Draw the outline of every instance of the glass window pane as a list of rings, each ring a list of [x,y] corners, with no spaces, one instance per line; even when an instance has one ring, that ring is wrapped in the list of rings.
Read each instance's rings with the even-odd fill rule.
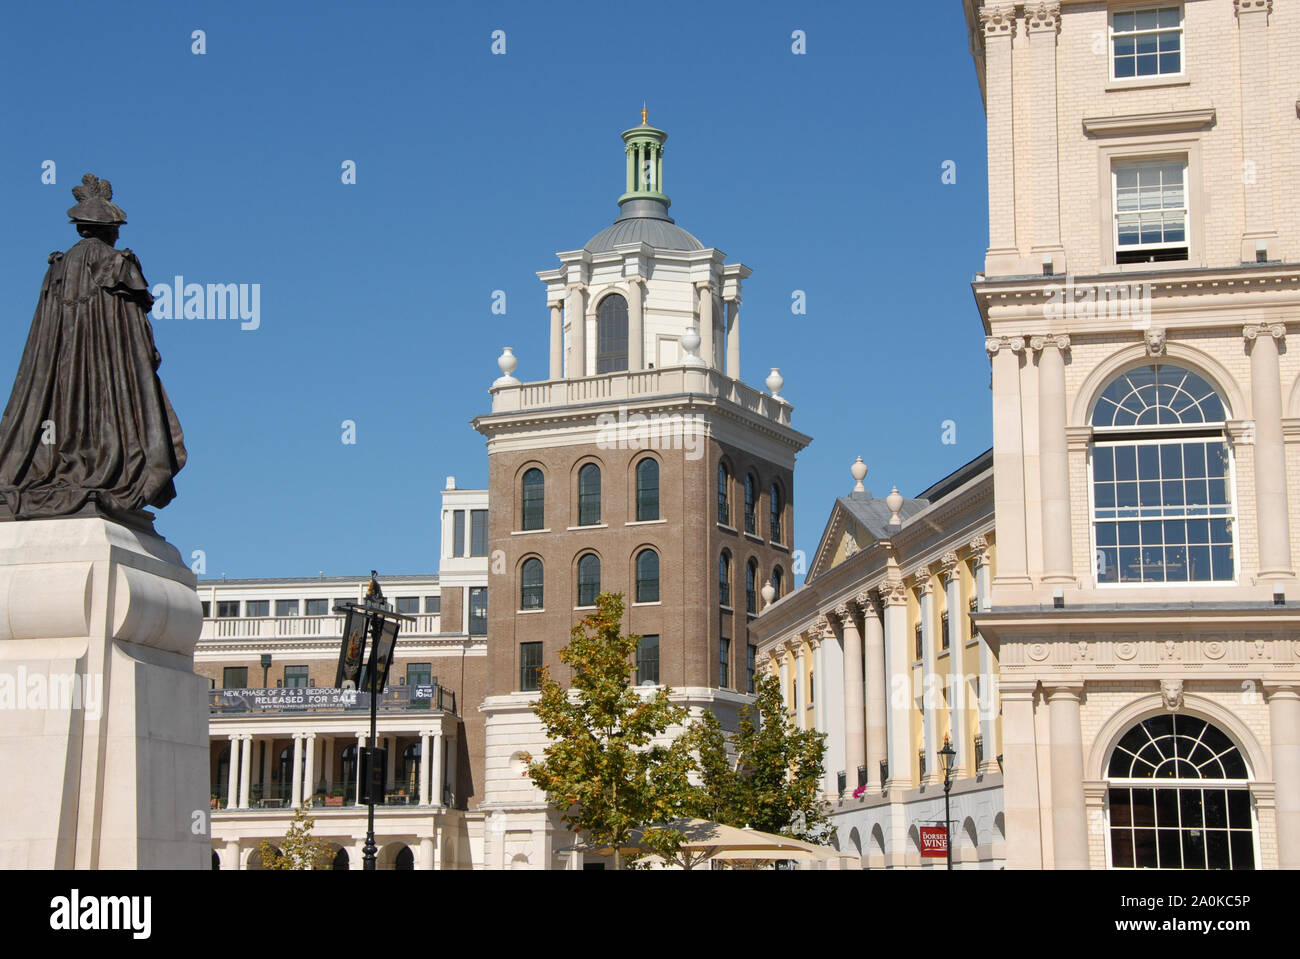
[[[1232,863],[1232,869],[1255,869],[1252,832],[1233,831],[1230,835]]]
[[[1133,823],[1139,827],[1155,826],[1154,790],[1147,788],[1137,788],[1131,790]]]

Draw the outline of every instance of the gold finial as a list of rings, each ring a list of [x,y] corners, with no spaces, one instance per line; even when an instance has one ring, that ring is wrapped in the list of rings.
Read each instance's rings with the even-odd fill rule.
[[[645,101],[643,101],[643,108],[641,112],[641,126],[648,126],[648,109],[646,108]]]

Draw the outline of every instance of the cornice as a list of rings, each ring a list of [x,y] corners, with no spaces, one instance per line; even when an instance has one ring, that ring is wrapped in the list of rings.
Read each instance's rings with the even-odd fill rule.
[[[1215,124],[1216,112],[1214,106],[1197,109],[1102,117],[1086,117],[1081,121],[1084,131],[1093,136],[1131,135],[1145,133],[1165,133],[1196,130]]]

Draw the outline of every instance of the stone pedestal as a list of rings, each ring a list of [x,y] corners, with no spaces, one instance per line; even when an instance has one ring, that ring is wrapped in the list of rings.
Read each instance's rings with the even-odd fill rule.
[[[0,807],[0,868],[210,868],[207,682],[193,672],[193,654],[202,619],[193,576],[176,549],[159,536],[96,517],[0,522]]]

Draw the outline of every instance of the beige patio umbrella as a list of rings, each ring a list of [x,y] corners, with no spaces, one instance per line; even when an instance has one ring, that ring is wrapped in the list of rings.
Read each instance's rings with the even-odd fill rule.
[[[643,857],[640,862],[661,862],[690,869],[705,862],[745,862],[750,863],[787,860],[825,863],[831,868],[841,868],[852,859],[829,847],[748,828],[740,828],[705,820],[681,818],[670,821],[657,827],[679,830],[684,837],[678,854],[667,861],[658,856]],[[629,843],[639,848],[642,830],[634,830]]]

